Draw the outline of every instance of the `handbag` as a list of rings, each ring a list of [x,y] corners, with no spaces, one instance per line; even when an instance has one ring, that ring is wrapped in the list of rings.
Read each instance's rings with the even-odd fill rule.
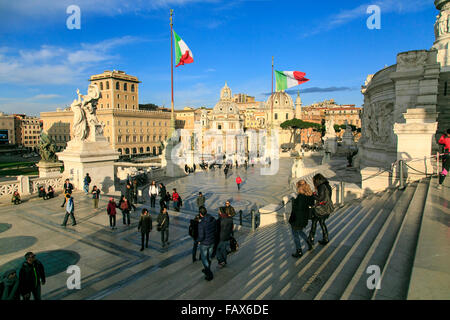
[[[326,195],[326,200],[314,206],[314,213],[317,217],[321,218],[322,217],[326,217],[330,215],[334,212],[334,206],[332,200],[331,200],[329,192],[327,188]]]

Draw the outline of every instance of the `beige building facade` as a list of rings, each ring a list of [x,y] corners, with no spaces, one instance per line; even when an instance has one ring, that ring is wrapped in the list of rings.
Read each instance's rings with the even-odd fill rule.
[[[162,142],[166,140],[170,131],[170,113],[165,109],[151,111],[139,109],[138,99],[139,81],[136,77],[128,75],[121,71],[106,71],[99,75],[95,75],[90,78],[91,83],[97,84],[102,94],[97,106],[97,119],[104,124],[104,135],[114,150],[123,155],[137,156],[142,155],[159,155],[162,151]],[[73,113],[69,108],[64,110],[59,109],[53,112],[42,112],[43,130],[48,133],[58,146],[65,147],[72,136],[72,129]]]

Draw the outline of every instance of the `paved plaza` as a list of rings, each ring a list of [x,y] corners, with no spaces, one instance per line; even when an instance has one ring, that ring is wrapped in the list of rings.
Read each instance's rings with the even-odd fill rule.
[[[168,183],[168,190],[176,188],[184,200],[183,207],[180,213],[170,211],[169,248],[161,248],[160,235],[155,226],[158,208],[150,210],[153,220],[154,228],[150,235],[149,248],[140,253],[140,235],[137,231],[138,217],[143,206],[149,208],[148,188],[144,190],[145,202],[138,205],[136,212],[131,211],[131,227],[123,225],[120,210],[117,216],[117,230],[111,230],[106,212],[107,196],[101,197],[98,210],[93,209],[92,198],[80,191],[74,192],[76,227],[68,224],[66,228],[60,226],[64,217],[64,209],[60,207],[63,199],[59,193],[56,198],[45,201],[39,198],[33,198],[17,206],[4,206],[0,208],[0,273],[12,268],[19,268],[27,251],[33,251],[44,264],[49,279],[42,289],[43,299],[100,299],[125,286],[130,289],[141,277],[153,274],[157,278],[158,270],[164,269],[184,258],[187,264],[192,264],[191,257],[192,240],[188,234],[189,219],[197,212],[195,200],[199,190],[207,197],[206,206],[215,217],[218,206],[223,206],[226,200],[230,200],[236,211],[243,210],[245,216],[252,207],[281,202],[282,197],[289,192],[288,180],[291,164],[291,160],[280,160],[280,169],[276,176],[260,176],[260,166],[230,170],[226,179],[222,170],[217,169],[207,172],[198,172]],[[69,265],[77,265],[81,268],[82,278],[82,290],[69,291],[66,287],[66,282],[69,275],[65,271]],[[249,236],[249,229],[244,227],[235,233],[239,240]],[[241,191],[237,190],[235,179],[238,173],[244,181]],[[197,262],[197,269],[201,270],[201,263]],[[201,279],[201,273],[197,276]]]

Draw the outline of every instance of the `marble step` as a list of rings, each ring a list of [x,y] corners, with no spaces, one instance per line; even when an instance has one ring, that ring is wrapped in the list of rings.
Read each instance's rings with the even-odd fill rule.
[[[430,179],[424,179],[419,182],[418,186],[399,231],[398,232],[387,261],[382,273],[381,282],[381,288],[375,291],[372,297],[373,300],[405,300],[407,297],[408,290],[420,228],[421,221],[427,196]]]
[[[352,248],[353,255],[343,260],[339,266],[318,293],[315,299],[348,299],[350,294],[355,291],[355,285],[361,292],[367,292],[366,280],[368,275],[366,273],[367,266],[372,265],[382,265],[385,261],[401,222],[407,207],[416,189],[416,184],[410,184],[405,190],[397,193],[399,196],[394,202],[395,207],[391,208],[393,212],[388,212],[388,217],[380,228],[376,229],[375,239],[373,236],[367,244],[363,248],[360,246]],[[354,296],[350,299],[355,299],[362,298],[362,296]],[[368,296],[365,298],[370,300],[370,291]]]
[[[323,260],[318,260],[307,269],[302,276],[296,278],[301,285],[301,290],[290,297],[290,299],[304,299],[311,300],[318,293],[323,285],[336,270],[340,262],[345,260],[353,254],[355,250],[360,249],[360,243],[366,238],[365,235],[368,234],[372,235],[375,228],[384,222],[389,211],[386,207],[393,207],[397,192],[387,193],[385,200],[376,203],[363,215],[359,221],[355,221],[351,226],[348,231],[343,234],[339,242],[337,242],[335,247],[331,246],[325,248],[328,254],[323,257]]]
[[[256,273],[252,274],[251,282],[256,284],[248,290],[243,288],[239,291],[238,297],[244,299],[280,299],[280,291],[284,288],[289,285],[291,277],[304,267],[308,262],[321,254],[323,247],[317,246],[311,253],[304,250],[305,255],[302,259],[296,260],[290,256],[295,250],[288,225],[283,233],[283,246],[277,250],[273,250],[276,257],[274,257],[275,261],[281,261],[280,265],[284,263],[282,267],[277,265],[275,269],[269,268],[271,260],[263,261],[258,265],[254,266]],[[349,222],[355,219],[359,214],[362,207],[359,205],[346,210],[341,214],[333,215],[328,222],[329,232],[331,240],[336,239],[341,232],[345,229]],[[237,290],[231,283],[228,287],[223,288],[219,297],[230,295]],[[234,278],[232,283],[244,283],[249,282],[248,276],[244,273],[235,279]],[[377,197],[373,197],[372,201],[375,202]]]

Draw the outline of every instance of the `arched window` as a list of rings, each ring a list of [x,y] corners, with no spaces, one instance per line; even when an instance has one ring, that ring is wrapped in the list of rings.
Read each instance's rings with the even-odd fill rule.
[[[120,90],[120,87],[119,82],[116,82],[116,90]]]
[[[274,118],[276,121],[278,119],[278,115],[279,114],[275,113]]]
[[[127,83],[124,83],[124,91],[127,91]]]
[[[137,153],[137,149],[135,148],[132,149],[134,155],[135,154]]]
[[[122,149],[120,147],[117,151],[121,154],[122,154]]]
[[[130,149],[128,148],[125,149],[125,154],[128,154],[126,155],[130,154]]]
[[[156,155],[156,148],[154,145],[153,150],[153,155]]]
[[[158,147],[158,154],[161,154],[162,152],[161,147]]]
[[[134,84],[131,84],[131,91],[134,92],[135,91],[135,87]]]

